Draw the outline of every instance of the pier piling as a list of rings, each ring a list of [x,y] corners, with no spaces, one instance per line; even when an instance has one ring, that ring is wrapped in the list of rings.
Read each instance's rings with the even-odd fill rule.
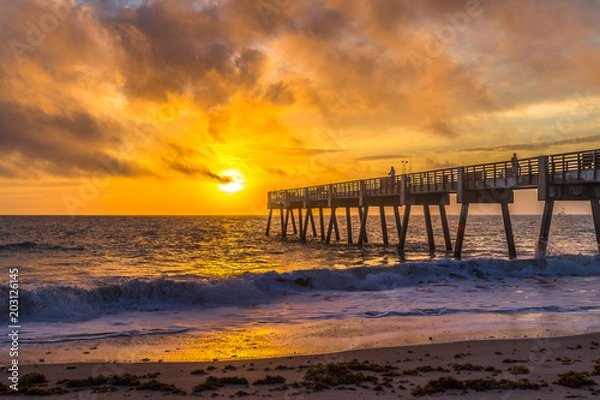
[[[353,244],[353,238],[352,227],[351,214],[350,207],[346,207],[346,216],[347,234],[347,238],[348,244]]]
[[[430,206],[439,206],[445,251],[452,251],[452,243],[445,206],[449,204],[449,195],[456,192],[456,200],[461,207],[454,248],[454,257],[461,258],[470,203],[500,204],[509,258],[517,257],[512,224],[508,205],[514,202],[514,190],[537,189],[539,201],[545,202],[535,253],[537,257],[546,256],[554,201],[590,201],[596,241],[600,253],[600,149],[594,149],[514,160],[448,168],[405,174],[391,178],[387,177],[366,179],[274,191],[269,192],[267,206],[269,210],[265,235],[270,236],[274,210],[279,209],[282,229],[281,236],[287,237],[290,218],[293,232],[302,241],[306,241],[310,223],[314,238],[318,237],[313,209],[319,208],[320,240],[330,244],[332,233],[339,242],[340,236],[336,213],[337,208],[345,207],[347,242],[361,245],[369,241],[367,228],[369,207],[378,207],[381,223],[382,241],[386,246],[390,242],[385,212],[386,207],[392,207],[398,236],[398,251],[402,254],[405,250],[411,207],[417,205],[424,207],[425,228],[430,252],[435,252],[435,243]],[[357,208],[359,216],[358,240],[354,241],[351,218],[351,208]],[[326,230],[324,218],[324,208],[331,209],[329,222]],[[298,227],[295,220],[295,210],[298,210]],[[405,209],[401,218],[399,209],[403,205]]]
[[[303,240],[305,239],[303,223],[302,216],[302,208],[298,208],[298,224],[300,239]]]
[[[445,209],[445,205],[441,204],[439,206],[440,217],[442,225],[446,251],[452,251],[452,247],[450,235],[449,231],[449,227],[446,213]]]
[[[401,223],[400,214],[398,206],[393,206],[395,221],[398,238],[399,241],[400,239],[402,227],[401,229]]]
[[[594,224],[596,239],[599,251],[600,253],[600,202],[597,200],[592,200],[591,203],[592,213]]]
[[[325,241],[324,221],[323,211],[323,207],[319,207],[319,219],[320,225],[321,241]]]
[[[282,236],[284,239],[287,235],[287,229],[289,220],[290,210],[288,209],[286,209],[285,217],[282,229]]]
[[[273,209],[270,209],[269,212],[267,224],[266,231],[266,236],[269,236],[270,231],[271,221],[272,217]]]
[[[435,253],[435,246],[433,230],[431,217],[430,210],[428,205],[424,205],[424,215],[426,227],[429,249],[430,253],[433,254]]]
[[[401,228],[401,233],[399,241],[398,248],[400,252],[404,252],[405,247],[405,243],[407,234],[409,218],[410,216],[411,206],[410,204],[405,206],[405,210],[404,210]]]
[[[361,245],[364,243],[368,243],[367,231],[366,228],[368,216],[368,212],[369,208],[368,206],[364,206],[361,213],[359,210],[359,214],[361,214],[360,228],[359,235],[358,244]],[[360,211],[360,206],[359,209]]]
[[[384,206],[380,206],[379,208],[380,212],[381,226],[382,231],[383,243],[385,245],[389,245],[389,242],[387,230],[387,225]]]
[[[507,203],[501,203],[501,206],[505,231],[505,234],[508,246],[509,252],[509,258],[512,259],[516,258],[516,252],[512,227],[509,210]]]
[[[545,257],[551,224],[554,202],[554,200],[546,200],[544,208],[540,230],[540,233],[537,245],[536,254],[537,258]]]
[[[468,216],[469,203],[462,203],[458,226],[457,231],[456,241],[454,255],[455,258],[460,258],[462,252],[463,242],[466,229],[467,216]]]

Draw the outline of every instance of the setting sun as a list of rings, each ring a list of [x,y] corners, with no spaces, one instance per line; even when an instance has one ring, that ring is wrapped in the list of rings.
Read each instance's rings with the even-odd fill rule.
[[[218,185],[219,190],[228,193],[235,193],[241,191],[244,187],[245,178],[238,170],[233,169],[229,170],[221,171],[221,176],[224,178],[229,178],[230,182],[223,184]]]

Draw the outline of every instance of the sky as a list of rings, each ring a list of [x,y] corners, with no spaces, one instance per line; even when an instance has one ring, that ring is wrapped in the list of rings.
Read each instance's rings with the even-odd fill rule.
[[[400,174],[403,167],[413,171],[507,160],[516,152],[520,158],[600,147],[600,1],[502,0],[371,0],[162,0],[0,0],[0,210],[1,214],[264,214],[268,190],[384,176],[393,164]],[[519,193],[511,210],[516,213],[537,213],[541,208],[535,192]],[[568,212],[588,212],[589,204],[564,204]],[[495,206],[480,206],[485,213]]]

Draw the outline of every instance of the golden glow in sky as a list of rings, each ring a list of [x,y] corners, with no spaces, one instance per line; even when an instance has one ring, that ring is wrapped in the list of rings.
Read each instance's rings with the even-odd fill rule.
[[[519,158],[600,147],[600,8],[596,2],[568,2],[557,0],[502,1],[302,0],[293,1],[183,0],[171,1],[3,0],[0,21],[0,209],[6,214],[264,214],[267,190],[385,176],[393,164],[398,172],[408,159],[412,171],[507,160],[516,152]],[[515,205],[514,213],[538,212],[535,193]]]
[[[243,183],[245,180],[239,171],[234,169],[229,169],[231,170],[226,170],[221,172],[220,176],[231,179],[231,181],[227,183],[218,185],[219,190],[228,193],[235,193],[240,191],[244,189],[244,185]]]

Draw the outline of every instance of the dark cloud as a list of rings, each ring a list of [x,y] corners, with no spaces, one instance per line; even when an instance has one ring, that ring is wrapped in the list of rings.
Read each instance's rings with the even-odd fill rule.
[[[204,153],[197,149],[184,146],[174,142],[166,142],[168,148],[174,151],[177,157],[200,157],[204,156]]]
[[[268,173],[274,175],[276,175],[284,177],[288,175],[288,173],[282,169],[281,168],[265,167],[264,166],[263,170]]]
[[[381,155],[375,155],[359,157],[357,160],[362,161],[373,161],[394,160],[398,160],[406,159],[411,157],[411,155],[405,154],[385,154]]]
[[[312,1],[307,9],[309,13],[307,16],[306,21],[301,28],[307,34],[314,36],[320,40],[329,40],[334,37],[338,36],[343,36],[347,23],[347,18],[343,11],[329,8],[326,8],[322,2],[316,2]]]
[[[283,155],[298,156],[314,156],[324,154],[329,154],[342,152],[344,150],[336,149],[331,149],[309,148],[303,148],[299,147],[297,148],[270,148],[269,150],[277,154]]]
[[[293,93],[291,92],[286,84],[282,82],[277,82],[268,86],[264,96],[266,100],[276,105],[284,106],[288,106],[293,104],[295,100]]]
[[[446,137],[451,138],[456,138],[459,134],[455,127],[449,120],[445,119],[437,119],[430,124],[428,128],[432,132],[437,135]]]
[[[108,154],[112,150],[118,149],[121,144],[118,134],[123,134],[124,128],[114,120],[100,119],[86,111],[72,108],[64,113],[53,114],[38,108],[0,101],[0,153],[5,157],[18,154],[15,163],[19,172],[5,168],[0,173],[4,176],[24,176],[38,166],[50,172],[63,175],[73,175],[79,171],[95,172],[100,169],[106,169],[106,165],[118,166],[118,174],[127,175],[136,175],[142,173],[139,168]]]
[[[0,165],[0,175],[1,177],[14,178],[18,177],[20,175],[12,167],[3,165]]]
[[[197,165],[180,158],[173,160],[163,158],[164,163],[171,169],[178,172],[191,177],[202,177],[210,179],[224,184],[232,182],[232,178],[227,176],[222,176],[212,171],[203,165]]]
[[[430,158],[426,158],[424,164],[426,169],[431,170],[435,170],[455,167],[457,166],[455,162],[451,162],[447,160],[443,160]]]
[[[592,135],[580,137],[576,137],[560,138],[530,143],[525,142],[515,143],[508,143],[497,145],[482,147],[465,148],[456,150],[462,152],[493,152],[504,151],[508,153],[520,151],[540,152],[555,148],[559,146],[570,145],[578,146],[579,150],[583,150],[585,147],[594,148],[600,148],[600,134]],[[437,153],[443,153],[447,151],[440,151]]]

